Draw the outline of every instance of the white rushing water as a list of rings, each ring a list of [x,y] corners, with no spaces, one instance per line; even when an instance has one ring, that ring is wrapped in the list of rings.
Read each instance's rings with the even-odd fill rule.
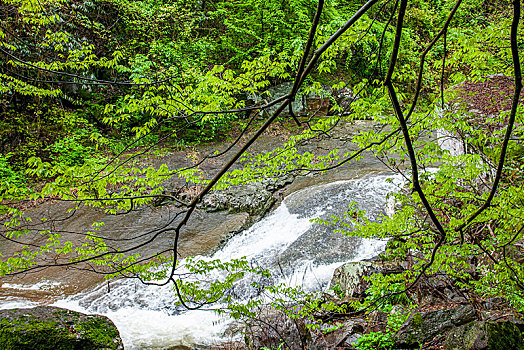
[[[285,282],[289,285],[299,285],[308,290],[325,289],[336,267],[347,261],[357,261],[375,256],[384,249],[385,241],[343,237],[333,232],[333,228],[311,222],[318,217],[326,219],[335,214],[342,215],[352,200],[373,219],[383,214],[387,193],[397,190],[400,179],[395,177],[393,183],[385,181],[392,176],[376,175],[356,180],[343,181],[307,188],[289,195],[276,210],[250,228],[232,238],[223,248],[207,259],[220,259],[224,261],[244,257],[253,264],[269,268],[274,277],[274,283]],[[58,302],[54,305],[82,312],[103,314],[109,317],[119,329],[126,349],[159,349],[182,345],[213,345],[224,341],[221,336],[231,321],[209,311],[182,311],[175,305],[176,299],[171,286],[158,287],[144,286],[133,280],[112,281],[109,286],[103,285],[92,291],[79,294]]]

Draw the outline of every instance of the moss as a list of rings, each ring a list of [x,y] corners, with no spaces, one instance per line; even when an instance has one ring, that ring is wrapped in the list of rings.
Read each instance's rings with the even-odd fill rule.
[[[12,349],[40,349],[44,350],[51,349],[63,350],[70,349],[75,349],[76,337],[69,333],[67,329],[59,324],[58,322],[38,320],[32,317],[21,316],[17,318],[13,318],[8,321],[2,319],[0,331],[0,347],[5,350]]]
[[[420,328],[423,323],[423,319],[421,313],[418,312],[413,315],[412,322],[411,322],[414,328]]]
[[[409,334],[407,337],[406,342],[406,344],[418,344],[418,340],[417,339],[413,334]]]
[[[513,324],[509,322],[502,322],[498,323],[494,322],[486,322],[486,334],[488,338],[488,348],[492,350],[524,350],[524,346],[522,336],[518,328]]]
[[[494,322],[478,321],[456,328],[448,335],[444,345],[444,349],[449,350],[478,349],[479,348],[493,350],[524,350],[524,344],[522,336],[516,325],[510,322]]]
[[[16,349],[23,350],[27,349],[56,350],[74,350],[117,349],[121,347],[119,332],[109,319],[99,316],[93,316],[56,308],[36,308],[17,311],[9,310],[2,312],[2,317],[0,321],[0,349],[7,350]]]
[[[114,348],[114,339],[119,338],[119,333],[117,329],[107,320],[93,317],[86,320],[78,324],[75,329],[84,334],[84,338],[87,338],[95,341],[100,346],[110,348]]]

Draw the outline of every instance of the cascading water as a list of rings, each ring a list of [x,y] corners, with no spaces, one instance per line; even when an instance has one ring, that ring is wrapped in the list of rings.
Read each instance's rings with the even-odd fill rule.
[[[226,261],[231,259],[245,257],[252,263],[270,269],[275,284],[284,282],[290,285],[300,285],[306,290],[326,289],[334,269],[343,262],[360,260],[375,256],[384,249],[385,241],[350,238],[334,233],[334,227],[312,223],[313,218],[329,219],[333,215],[340,215],[346,211],[350,202],[356,202],[359,208],[365,210],[371,220],[384,213],[387,193],[397,190],[401,179],[393,176],[394,182],[388,182],[389,175],[373,175],[361,179],[337,182],[311,187],[294,193],[285,198],[281,205],[267,217],[233,238],[210,258]],[[121,333],[126,349],[159,349],[182,345],[211,345],[223,342],[220,338],[230,321],[210,311],[182,311],[176,304],[176,298],[171,286],[157,287],[145,286],[134,280],[117,280],[93,290],[59,301],[54,305],[84,312],[104,314],[112,319]]]

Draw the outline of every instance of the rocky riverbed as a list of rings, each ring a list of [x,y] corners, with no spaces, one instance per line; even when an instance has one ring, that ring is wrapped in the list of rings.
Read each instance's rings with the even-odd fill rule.
[[[344,201],[357,199],[354,186],[364,186],[359,190],[365,198],[371,193],[366,187],[367,180],[357,181],[346,190],[343,180],[358,179],[387,170],[378,160],[366,154],[357,162],[343,165],[320,176],[314,175],[295,177],[291,175],[213,192],[206,196],[182,233],[179,248],[180,258],[190,255],[211,255],[222,249],[236,235],[258,222],[285,200],[285,220],[289,220],[299,208],[328,208],[330,199],[345,192]],[[446,282],[436,279],[423,279],[412,296],[419,307],[411,310],[400,305],[390,312],[405,315],[406,320],[389,340],[398,349],[422,348],[427,349],[521,349],[524,321],[510,309],[505,300],[489,300],[473,305]],[[65,238],[75,240],[77,232],[86,232],[93,222],[104,222],[103,231],[106,236],[114,239],[113,249],[125,249],[147,239],[147,232],[154,232],[169,224],[176,224],[178,209],[174,203],[164,202],[155,207],[138,208],[124,217],[104,214],[101,210],[84,207],[79,209],[71,216],[65,215],[70,204],[57,201],[49,201],[27,210],[29,216],[55,218],[53,229],[59,228]],[[87,291],[84,303],[100,303],[92,310],[104,310],[106,303],[109,311],[116,307],[115,301],[105,300],[105,295],[118,294],[130,288],[124,284],[110,282],[104,292],[103,275],[73,268],[59,268],[55,267],[2,279],[0,289],[0,299],[4,307],[30,301],[34,305],[48,304]],[[273,311],[267,311],[263,318],[278,325],[280,332],[271,339],[271,330],[255,328],[267,336],[259,345],[280,345],[283,333],[289,337],[286,342],[290,348],[302,349],[305,341],[310,348],[330,349],[341,348],[351,349],[358,338],[371,332],[388,333],[388,314],[376,310],[365,316],[331,315],[322,332],[310,332]],[[292,266],[314,254],[317,264],[335,264],[345,257],[335,252],[357,251],[358,245],[330,238],[319,228],[308,231],[293,241],[278,255],[277,262],[283,274],[296,274]],[[391,264],[375,260],[347,263],[336,269],[330,283],[341,295],[330,294],[325,296],[341,306],[350,299],[361,300],[367,297],[368,284],[364,277],[377,272],[395,274],[405,268],[402,264]],[[301,150],[319,154],[333,148],[339,148],[344,152],[356,149],[348,140],[350,135],[373,127],[370,121],[358,121],[352,124],[339,127],[334,137],[301,145]],[[167,164],[170,168],[191,165],[187,152],[176,152],[146,160],[152,165]],[[259,153],[270,150],[285,141],[286,134],[265,134],[253,147],[252,152]],[[173,234],[163,234],[137,251],[143,256],[163,250],[172,243]],[[166,193],[191,196],[191,188],[174,178],[166,184]],[[225,162],[222,158],[203,164],[203,169],[211,176],[217,172]],[[15,242],[5,241],[0,246],[0,251],[5,257],[20,248]],[[218,144],[203,146],[194,150],[202,157],[225,145]],[[178,345],[199,344],[197,348],[211,348],[195,340],[189,340]],[[150,299],[141,299],[137,293],[133,303],[147,304]],[[39,239],[25,243],[40,244]],[[132,345],[136,350],[144,346]],[[323,241],[315,243],[321,235]],[[34,230],[45,228],[44,224]],[[306,215],[321,215],[313,212]],[[501,337],[507,340],[500,344]]]
[[[364,175],[386,170],[380,162],[368,155],[356,163],[342,166],[321,176],[287,177],[238,187],[213,193],[204,198],[203,206],[193,214],[182,233],[178,251],[181,256],[209,254],[215,251],[231,237],[247,228],[275,207],[285,196],[309,186],[341,180],[358,178]],[[168,225],[174,226],[180,219],[175,217],[179,211],[175,205],[167,203],[156,207],[140,207],[124,216],[106,215],[103,211],[83,206],[72,214],[67,211],[74,206],[70,203],[50,200],[27,210],[25,214],[33,219],[27,226],[33,233],[51,228],[62,232],[62,238],[78,243],[96,222],[104,222],[102,233],[109,238],[108,244],[118,250],[141,244],[149,239],[148,232],[153,233]],[[0,301],[22,298],[45,304],[96,286],[105,280],[103,274],[72,268],[59,268],[49,267],[31,273],[2,278],[0,288]],[[356,121],[336,130],[332,138],[304,144],[300,150],[321,154],[332,148],[340,148],[342,153],[357,148],[348,141],[350,135],[373,128],[371,121]],[[178,168],[192,164],[188,149],[161,156],[151,156],[146,163],[154,166],[165,164],[170,168]],[[289,135],[277,130],[270,130],[255,143],[249,151],[255,154],[269,151],[286,141]],[[155,240],[135,251],[143,256],[151,255],[170,246],[173,239],[173,232],[160,234]],[[201,169],[212,177],[223,165],[228,157],[220,157],[203,163]],[[9,256],[21,249],[21,243],[3,239],[0,245],[0,255]],[[209,144],[191,150],[202,157],[230,145],[225,143]],[[166,192],[173,193],[186,186],[177,178],[173,178],[165,183]],[[20,239],[23,244],[42,244],[47,237],[36,234],[32,240]],[[40,223],[38,218],[52,218]],[[234,146],[230,152],[235,152],[239,146]]]

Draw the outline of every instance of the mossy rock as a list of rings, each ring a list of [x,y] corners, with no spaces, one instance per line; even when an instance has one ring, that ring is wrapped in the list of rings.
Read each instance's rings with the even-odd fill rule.
[[[412,312],[411,314],[401,327],[395,336],[395,345],[399,348],[416,348],[438,336],[442,335],[456,327],[463,325],[475,320],[476,316],[474,308],[469,305],[465,305],[447,309],[426,311],[424,312]]]
[[[124,348],[118,331],[114,324],[107,317],[98,315],[88,315],[70,310],[47,306],[41,306],[28,309],[20,309],[0,310],[0,349],[7,350],[13,349],[22,350],[26,349],[53,350],[93,350],[98,349],[119,350]]]
[[[444,345],[444,350],[524,350],[524,341],[521,333],[518,327],[511,322],[507,321],[501,322],[479,321],[475,321],[452,330],[447,336]]]

